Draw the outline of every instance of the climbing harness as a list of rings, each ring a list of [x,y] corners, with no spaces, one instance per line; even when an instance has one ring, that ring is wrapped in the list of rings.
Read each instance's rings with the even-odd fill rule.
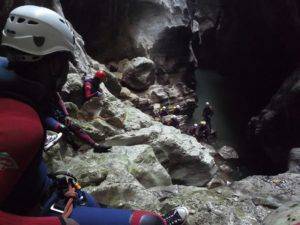
[[[73,210],[74,204],[79,205],[86,205],[87,201],[86,197],[83,191],[81,191],[81,187],[77,180],[75,176],[68,172],[60,171],[55,173],[47,175],[54,181],[50,191],[51,193],[50,202],[47,203],[45,209],[47,212],[48,210],[53,214],[60,214],[62,217],[67,218],[70,216]]]

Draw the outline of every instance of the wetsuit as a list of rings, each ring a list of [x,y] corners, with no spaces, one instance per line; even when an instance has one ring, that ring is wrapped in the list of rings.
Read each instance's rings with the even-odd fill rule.
[[[85,100],[88,100],[92,98],[93,97],[101,97],[103,95],[102,91],[99,87],[99,86],[101,82],[99,79],[95,78],[86,78],[84,81],[84,94]]]
[[[47,106],[45,108],[43,113],[44,121],[48,130],[51,130],[55,132],[61,132],[65,134],[67,138],[65,139],[74,147],[72,148],[78,149],[79,147],[72,139],[70,136],[70,132],[74,133],[79,139],[85,143],[86,143],[92,147],[95,147],[96,143],[85,131],[78,126],[74,124],[69,120],[66,119],[69,114],[63,101],[59,94],[60,93],[53,93],[53,94],[50,99],[51,99]]]
[[[211,119],[214,114],[213,108],[212,107],[208,105],[209,106],[206,106],[203,110],[202,115],[208,126],[211,131],[212,126],[211,125]]]
[[[178,119],[176,118],[171,118],[168,124],[170,126],[172,126],[176,128],[179,128],[180,123]]]
[[[43,95],[38,95],[29,91],[26,92],[26,88],[34,86],[34,83],[25,81],[18,86],[19,79],[17,75],[7,72],[3,67],[0,71],[0,194],[0,225],[64,225],[63,221],[57,216],[51,216],[41,213],[38,206],[42,204],[45,207],[54,194],[49,193],[49,188],[53,181],[47,175],[47,170],[42,158],[42,150],[45,134],[38,111]],[[78,205],[75,202],[73,211],[70,217],[76,221],[81,225],[166,225],[166,221],[158,215],[149,212],[100,208],[91,196],[85,193],[87,202],[84,206]],[[6,65],[3,58],[0,58],[0,65]],[[45,217],[24,217],[30,214]],[[25,90],[14,89],[17,87],[25,89]],[[38,89],[39,83],[34,90],[33,92]]]

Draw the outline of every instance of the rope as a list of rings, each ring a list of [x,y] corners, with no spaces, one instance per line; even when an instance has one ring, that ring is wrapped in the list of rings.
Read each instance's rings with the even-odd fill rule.
[[[68,197],[68,201],[64,209],[64,211],[62,215],[62,217],[67,218],[70,216],[73,210],[73,202],[76,197],[77,199],[77,193],[75,192],[75,188],[70,184],[68,184],[68,190],[64,195],[67,199]]]

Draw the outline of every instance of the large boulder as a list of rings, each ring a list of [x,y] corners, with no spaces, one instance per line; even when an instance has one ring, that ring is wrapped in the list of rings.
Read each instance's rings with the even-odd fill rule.
[[[124,145],[133,146],[141,144],[148,144],[152,146],[159,160],[168,170],[174,182],[189,185],[202,186],[209,182],[210,180],[216,172],[215,162],[213,158],[210,154],[215,150],[209,149],[198,143],[196,139],[190,136],[183,134],[178,130],[172,127],[162,125],[161,123],[153,123],[155,125],[135,131],[128,132],[107,139],[107,143],[113,145]]]
[[[292,224],[295,225],[300,224],[300,203],[298,202],[290,202],[282,206],[276,210],[271,214],[264,220],[263,225],[288,225]]]
[[[113,148],[111,153],[103,154],[96,154],[91,151],[76,156],[68,155],[63,155],[63,161],[60,158],[52,159],[50,168],[55,171],[70,171],[79,179],[82,186],[96,197],[97,201],[103,204],[108,204],[113,207],[140,208],[152,208],[158,202],[155,196],[145,189],[150,187],[161,186],[167,186],[172,184],[170,176],[164,168],[159,162],[156,157],[151,146],[147,145],[139,145],[133,147],[119,146]]]
[[[122,82],[128,87],[133,90],[140,91],[147,90],[150,85],[154,83],[155,78],[154,73],[154,68],[155,66],[153,61],[144,57],[138,57],[128,61],[130,60],[124,60],[119,63],[119,72],[123,73]]]
[[[202,188],[189,186],[181,186],[155,187],[150,189],[161,201],[160,208],[163,213],[178,205],[184,205],[190,209],[190,215],[188,221],[188,225],[195,225],[202,224],[207,225],[214,224],[218,225],[229,224],[243,225],[262,224],[265,218],[276,209],[285,205],[292,201],[297,203],[300,200],[299,189],[300,176],[293,174],[282,174],[274,177],[262,176],[258,176],[250,177],[245,180],[237,181],[230,186],[220,187],[213,189]],[[278,222],[290,218],[289,223],[277,223],[280,224],[297,224],[299,221],[299,204],[288,205],[291,213],[289,217],[286,213]],[[283,214],[274,215],[277,217],[269,216],[274,220],[266,220],[274,222]],[[268,224],[278,224],[276,223],[265,223]]]

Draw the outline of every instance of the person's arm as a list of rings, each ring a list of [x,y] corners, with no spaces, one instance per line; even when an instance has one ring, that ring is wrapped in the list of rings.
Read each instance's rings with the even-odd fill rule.
[[[60,107],[60,108],[63,112],[65,115],[65,116],[69,116],[69,113],[63,100],[59,93],[57,91],[56,96],[57,94],[58,103]]]

